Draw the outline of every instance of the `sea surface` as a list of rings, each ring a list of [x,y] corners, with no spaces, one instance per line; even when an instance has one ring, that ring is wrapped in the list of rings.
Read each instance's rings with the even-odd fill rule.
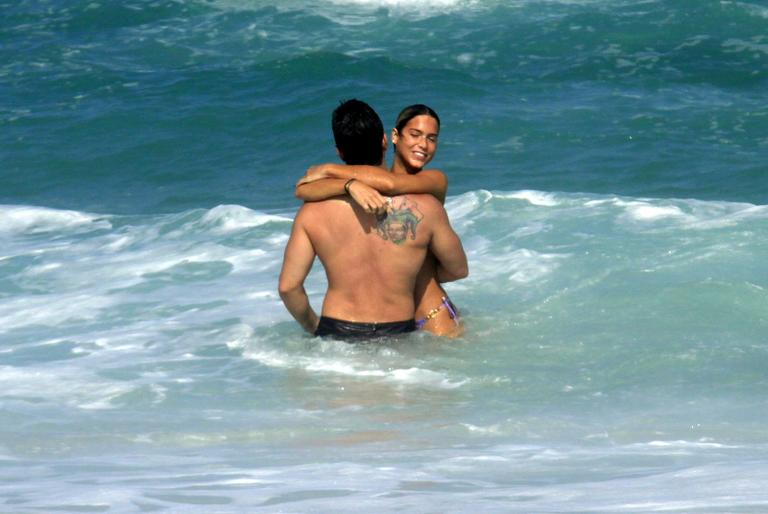
[[[762,0],[283,0],[0,0],[0,513],[470,513],[767,513],[768,499],[768,5]],[[293,185],[311,164],[336,161],[329,114],[341,100],[356,97],[371,103],[389,129],[402,106],[427,102],[443,119],[435,165],[450,177],[447,210],[469,256],[470,277],[447,287],[466,320],[466,335],[453,341],[422,334],[361,346],[310,337],[288,316],[275,290],[283,252],[297,208]],[[306,282],[311,301],[319,309],[327,282],[318,264]]]

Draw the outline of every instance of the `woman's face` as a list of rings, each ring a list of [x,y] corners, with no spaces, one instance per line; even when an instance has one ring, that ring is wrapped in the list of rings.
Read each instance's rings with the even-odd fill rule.
[[[401,131],[393,128],[392,141],[396,148],[396,153],[408,169],[421,170],[431,161],[436,151],[437,147],[439,129],[437,121],[429,115],[418,115],[408,121]]]

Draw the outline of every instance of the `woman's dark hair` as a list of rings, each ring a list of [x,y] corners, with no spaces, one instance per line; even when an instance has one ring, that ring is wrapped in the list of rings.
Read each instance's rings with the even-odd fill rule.
[[[440,120],[436,112],[431,108],[423,104],[415,104],[404,108],[398,116],[395,124],[395,128],[399,133],[410,120],[415,117],[421,115],[427,115],[435,119],[439,130],[440,124]]]
[[[351,165],[379,165],[382,160],[382,141],[384,134],[382,121],[376,112],[365,102],[355,99],[351,99],[341,103],[332,113],[332,127],[336,146],[345,162]]]

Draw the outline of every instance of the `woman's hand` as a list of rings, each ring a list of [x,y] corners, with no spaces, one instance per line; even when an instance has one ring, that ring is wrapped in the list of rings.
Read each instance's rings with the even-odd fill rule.
[[[389,205],[390,199],[381,195],[378,191],[355,179],[349,184],[348,191],[353,200],[367,213],[379,216],[385,214]]]
[[[326,178],[328,178],[331,176],[330,171],[330,167],[334,165],[331,163],[326,163],[324,164],[316,165],[309,167],[305,175],[300,178],[295,187],[297,187],[303,184],[312,182]]]

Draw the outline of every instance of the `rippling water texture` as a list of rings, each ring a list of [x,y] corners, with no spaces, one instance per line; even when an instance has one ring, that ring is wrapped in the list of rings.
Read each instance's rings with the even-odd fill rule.
[[[357,96],[371,102],[390,127],[400,107],[417,101],[432,104],[443,117],[443,137],[437,165],[449,171],[454,193],[483,188],[565,191],[764,202],[768,121],[764,94],[768,64],[767,10],[760,2],[681,1],[487,2],[435,1],[282,2],[279,8],[257,1],[164,1],[148,2],[3,2],[0,91],[5,99],[0,116],[5,136],[1,201],[122,213],[169,211],[231,203],[257,208],[280,208],[292,202],[290,183],[311,163],[333,159],[328,114],[340,99]]]
[[[768,111],[765,98],[768,64],[768,8],[759,1],[490,0],[362,1],[159,0],[155,1],[0,0],[0,478],[0,513],[78,512],[507,512],[762,513],[767,511],[768,283]],[[296,208],[292,186],[310,164],[336,160],[330,129],[330,110],[349,96],[369,101],[390,127],[400,108],[416,101],[431,104],[443,119],[437,165],[451,180],[446,208],[470,258],[470,278],[448,286],[469,328],[463,338],[448,342],[423,334],[370,346],[305,337],[275,294],[277,275]],[[318,309],[327,283],[318,265],[306,283],[312,303]]]

